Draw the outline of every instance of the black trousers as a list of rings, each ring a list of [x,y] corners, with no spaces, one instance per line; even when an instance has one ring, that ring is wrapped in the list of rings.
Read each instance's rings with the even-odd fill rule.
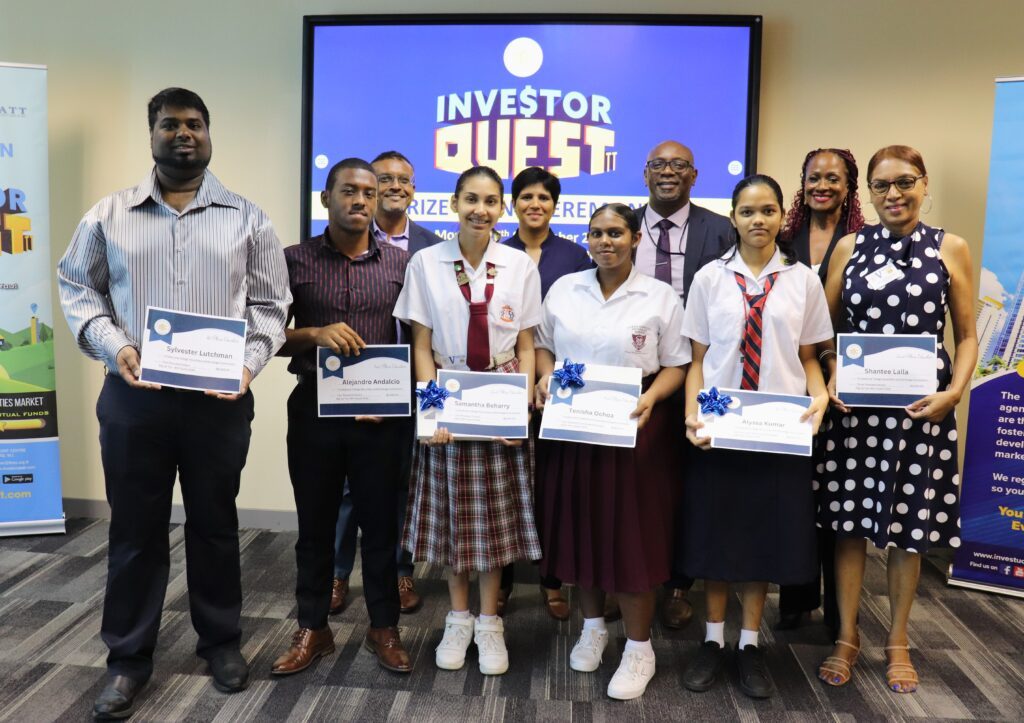
[[[361,546],[364,595],[372,627],[389,627],[397,625],[399,617],[399,601],[395,552],[399,532],[395,512],[398,497],[406,488],[401,479],[412,438],[410,418],[387,418],[379,423],[343,418],[318,418],[315,383],[305,382],[296,386],[288,400],[288,465],[296,503],[299,531],[296,545],[298,622],[301,627],[317,629],[327,625],[334,565],[336,525],[344,484],[348,480],[355,522],[362,532]]]
[[[817,528],[817,535],[821,573],[813,580],[803,585],[780,586],[779,608],[782,615],[813,611],[822,605],[821,588],[824,579],[824,600],[823,611],[825,625],[837,630],[839,621],[836,588],[835,565],[836,535],[832,529]]]
[[[109,648],[108,670],[142,681],[150,678],[169,572],[169,523],[175,478],[179,478],[187,520],[184,527],[187,581],[191,619],[198,636],[197,654],[207,659],[221,651],[239,647],[242,599],[236,499],[249,446],[254,404],[251,392],[236,401],[225,401],[193,391],[134,389],[113,374],[106,377],[97,405],[107,500],[111,509],[107,582],[100,636]]]

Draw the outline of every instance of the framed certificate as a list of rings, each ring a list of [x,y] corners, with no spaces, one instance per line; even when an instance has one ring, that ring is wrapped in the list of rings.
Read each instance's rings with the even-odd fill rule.
[[[319,417],[351,417],[355,416],[406,417],[411,415],[412,383],[410,361],[410,349],[408,345],[370,345],[360,350],[359,356],[346,356],[323,347],[317,347],[317,400]]]
[[[141,352],[141,381],[176,388],[237,394],[242,386],[247,320],[189,313],[148,306],[146,312],[146,323]]]
[[[528,403],[531,386],[525,374],[513,374],[448,370],[438,370],[437,384],[448,393],[442,408],[433,407],[417,412],[417,437],[430,438],[438,427],[445,427],[456,439],[481,440],[498,439],[524,439],[528,437]]]
[[[618,367],[586,364],[582,376],[584,387],[561,387],[557,379],[551,378],[548,389],[550,396],[545,406],[539,435],[541,439],[579,442],[589,444],[632,448],[636,446],[637,419],[629,417],[636,407],[641,391],[642,370],[637,367]]]
[[[715,413],[699,413],[699,420],[706,425],[697,432],[698,436],[710,436],[712,449],[727,449],[807,456],[812,454],[813,425],[811,420],[801,422],[800,418],[812,403],[811,397],[731,389],[719,389],[720,394],[727,395],[732,398],[721,416]]]
[[[937,338],[931,334],[890,335],[880,334],[838,334],[836,394],[847,406],[888,407],[902,407],[937,391],[936,359],[937,355]]]

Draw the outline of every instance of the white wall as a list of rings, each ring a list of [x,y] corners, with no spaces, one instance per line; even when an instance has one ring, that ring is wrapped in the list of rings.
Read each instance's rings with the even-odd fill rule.
[[[154,91],[177,84],[197,90],[210,106],[215,150],[212,169],[228,187],[254,200],[269,213],[286,245],[298,241],[300,156],[302,15],[331,13],[481,12],[480,1],[430,0],[413,4],[382,0],[371,6],[350,0],[210,1],[105,0],[20,3],[5,0],[0,18],[0,61],[49,65],[52,249],[55,265],[83,212],[108,192],[138,183],[151,166],[144,106]],[[797,189],[800,159],[811,148],[831,144],[851,148],[864,166],[872,151],[891,142],[919,147],[928,163],[934,207],[925,220],[965,236],[980,260],[995,76],[1024,75],[1020,36],[1024,23],[1024,4],[1018,0],[906,0],[839,2],[816,0],[702,0],[698,1],[637,0],[628,11],[759,14],[765,17],[758,168],[779,178],[788,196]],[[102,379],[101,366],[79,354],[65,324],[55,321],[64,490],[66,497],[104,499],[94,407]],[[293,509],[284,454],[284,403],[292,384],[283,360],[275,360],[255,384],[257,418],[238,506],[263,510]],[[372,97],[378,74],[417,72],[418,62],[387,52],[351,66],[351,89]],[[526,12],[622,12],[622,3],[614,0],[522,0],[514,5],[489,8]],[[665,65],[651,72],[693,72],[672,66],[672,51],[666,48]]]

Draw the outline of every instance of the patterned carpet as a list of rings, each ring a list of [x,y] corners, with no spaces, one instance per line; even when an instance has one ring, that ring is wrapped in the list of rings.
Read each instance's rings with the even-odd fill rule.
[[[286,648],[293,630],[294,534],[245,529],[242,534],[244,604],[243,652],[253,665],[253,682],[244,693],[227,697],[212,688],[203,662],[194,656],[195,635],[187,613],[182,528],[171,528],[172,568],[154,676],[140,696],[135,721],[300,721],[339,720],[492,721],[715,720],[854,720],[923,718],[1021,721],[1024,703],[1024,601],[946,587],[936,564],[924,564],[919,598],[911,619],[911,638],[922,685],[917,695],[895,695],[885,688],[882,649],[888,611],[882,557],[869,557],[861,619],[864,650],[850,686],[829,690],[815,679],[816,666],[827,651],[827,633],[819,623],[783,635],[769,629],[777,618],[777,595],[770,595],[762,639],[779,693],[771,700],[755,702],[740,693],[733,669],[710,693],[692,694],[681,688],[681,670],[698,646],[702,626],[695,624],[680,632],[654,628],[658,672],[642,700],[626,703],[611,702],[603,692],[618,662],[624,640],[620,626],[613,626],[613,642],[598,673],[582,674],[569,670],[566,659],[580,627],[578,607],[569,623],[555,623],[540,608],[535,571],[528,564],[517,568],[518,585],[505,618],[512,667],[506,675],[488,678],[478,674],[473,648],[462,672],[437,671],[432,661],[447,609],[446,586],[439,569],[421,565],[416,572],[427,603],[418,613],[403,617],[403,638],[414,660],[415,671],[406,677],[386,672],[361,645],[367,622],[357,570],[353,580],[355,598],[342,615],[332,619],[339,651],[304,673],[286,679],[270,679],[270,662]],[[107,525],[103,520],[71,519],[66,536],[0,539],[0,721],[88,720],[94,697],[103,686],[105,649],[98,636],[105,568]],[[726,640],[736,641],[738,608],[733,600]]]

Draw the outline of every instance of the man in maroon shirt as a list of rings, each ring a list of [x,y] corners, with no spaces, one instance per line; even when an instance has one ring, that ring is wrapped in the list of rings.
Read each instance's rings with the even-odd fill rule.
[[[376,242],[369,228],[377,206],[377,176],[365,160],[350,158],[337,163],[330,171],[320,200],[328,211],[328,225],[324,234],[285,249],[293,298],[291,310],[295,328],[286,330],[286,341],[279,354],[293,357],[288,369],[300,380],[288,401],[288,461],[298,517],[297,574],[298,629],[288,650],[273,663],[272,674],[287,675],[306,669],[319,658],[334,652],[335,646],[328,620],[332,583],[335,529],[344,482],[348,480],[356,521],[361,530],[364,595],[371,623],[364,644],[387,670],[410,673],[412,664],[398,634],[399,602],[395,548],[399,533],[394,512],[402,485],[402,460],[412,439],[411,418],[319,418],[316,391],[316,347],[328,347],[346,356],[356,354],[368,344],[395,344],[398,340],[392,312],[403,284],[409,254],[396,246]]]

